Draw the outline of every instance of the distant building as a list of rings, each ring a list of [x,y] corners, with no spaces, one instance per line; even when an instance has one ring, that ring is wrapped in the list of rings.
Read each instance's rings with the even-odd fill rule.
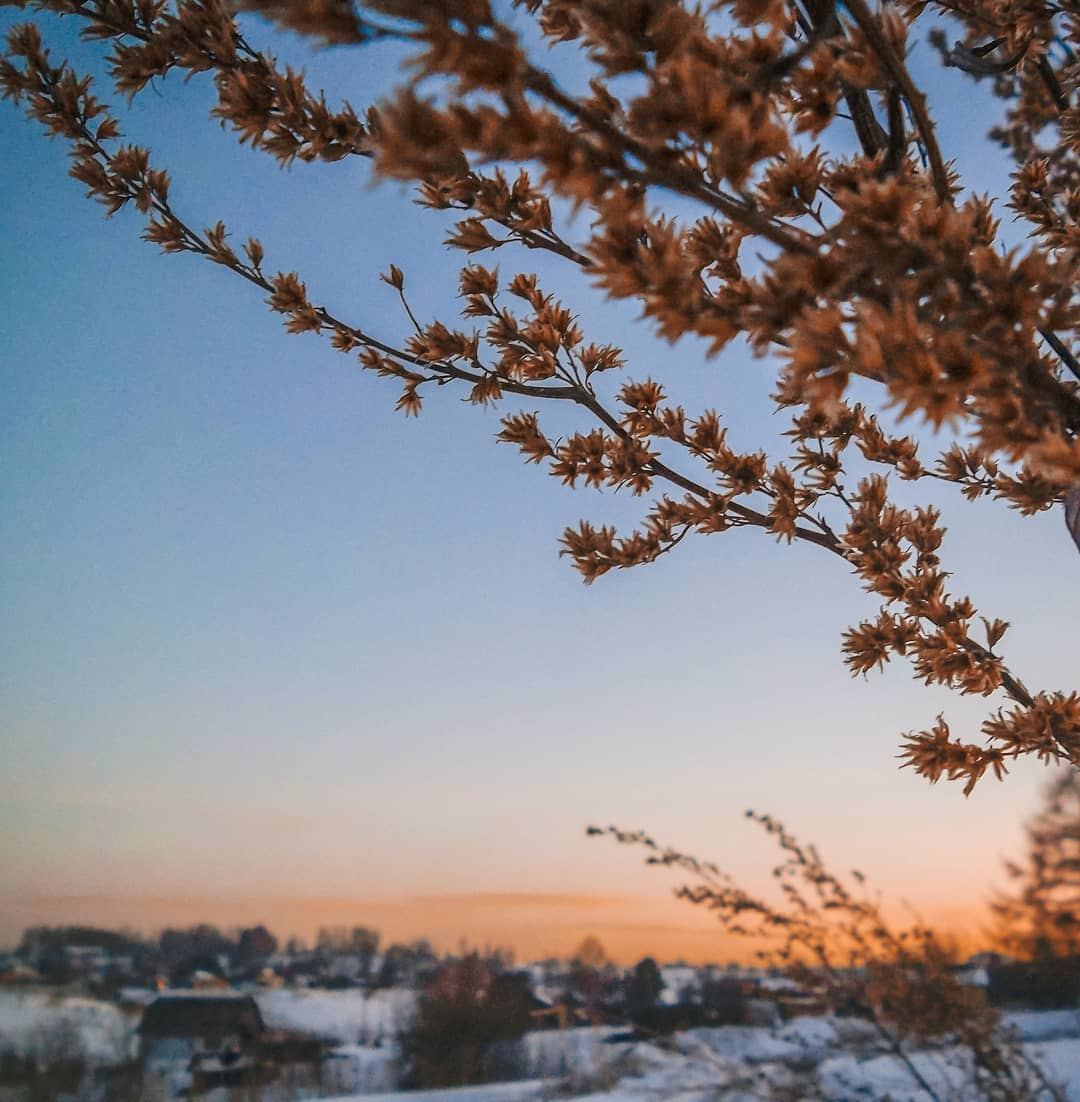
[[[184,992],[159,996],[146,1006],[138,1029],[140,1059],[145,1063],[188,1061],[202,1053],[248,1054],[256,1048],[267,1031],[256,1002],[249,996],[231,993],[209,994]]]
[[[16,962],[0,965],[0,985],[24,985],[40,983],[41,975],[33,968],[27,965]]]
[[[659,971],[665,985],[659,995],[659,1003],[666,1006],[675,1006],[694,1002],[700,991],[701,986],[699,970],[691,966],[679,963],[662,965]]]
[[[988,988],[990,984],[990,971],[987,967],[980,965],[975,965],[970,962],[961,966],[955,967],[951,970],[957,981],[968,986],[983,988]]]

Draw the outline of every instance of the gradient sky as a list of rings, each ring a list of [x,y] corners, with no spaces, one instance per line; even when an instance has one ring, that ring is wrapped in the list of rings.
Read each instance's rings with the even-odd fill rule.
[[[874,607],[837,562],[809,547],[781,547],[754,530],[691,540],[656,564],[584,587],[556,549],[561,528],[581,517],[630,524],[638,514],[631,498],[566,490],[493,440],[498,414],[465,406],[449,388],[431,396],[418,422],[393,413],[396,387],[365,375],[315,336],[289,337],[248,285],[195,257],[159,257],[127,211],[107,223],[67,174],[67,156],[7,104],[0,108],[0,292],[6,313],[0,332],[0,944],[30,921],[87,920],[154,928],[171,921],[261,922],[307,935],[320,921],[375,922],[389,934],[517,943],[523,952],[564,951],[591,929],[619,953],[724,957],[731,949],[666,893],[671,884],[631,852],[582,836],[589,821],[637,827],[715,860],[753,885],[766,883],[773,853],[740,814],[748,806],[775,813],[842,866],[862,867],[883,890],[959,926],[973,922],[1036,799],[1042,769],[1025,763],[1002,785],[985,781],[970,799],[895,768],[899,732],[929,725],[942,709],[958,732],[973,737],[987,706],[913,683],[906,667],[854,681],[840,664],[840,631]],[[376,278],[393,261],[404,269],[419,314],[451,320],[459,257],[440,246],[445,219],[414,206],[400,185],[373,186],[362,162],[279,170],[207,121],[212,86],[203,78],[143,93],[124,125],[174,177],[172,199],[183,218],[262,238],[269,270],[297,268],[315,300],[391,339],[408,332],[391,291]],[[959,589],[1014,625],[1002,649],[1031,687],[1075,687],[1080,564],[1056,512],[1030,521],[940,491],[952,525],[945,550]],[[767,402],[768,378],[737,348],[706,365],[692,342],[669,349],[554,263],[504,252],[502,271],[536,270],[582,310],[588,338],[624,344],[636,375],[664,373],[689,409],[715,403],[748,448],[786,427]],[[942,73],[932,87],[944,147],[976,189],[1000,191],[1007,169],[982,140],[985,98],[956,72]],[[369,102],[394,74],[394,52],[307,54],[293,38],[275,46],[357,105]],[[86,69],[98,65],[70,23],[55,24],[51,43]]]

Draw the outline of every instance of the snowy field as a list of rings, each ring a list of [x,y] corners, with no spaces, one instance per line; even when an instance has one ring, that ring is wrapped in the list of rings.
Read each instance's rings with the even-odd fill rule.
[[[394,1038],[407,1026],[415,1010],[416,994],[410,990],[394,988],[367,994],[358,988],[338,991],[277,989],[255,992],[254,996],[268,1028],[294,1030],[332,1039],[343,1045],[373,1046]]]
[[[107,1066],[121,1063],[130,1057],[138,1019],[127,1017],[114,1005],[87,998],[60,997],[38,992],[23,993],[0,991],[0,1053],[12,1052],[21,1057],[56,1058],[60,1056],[79,1056],[90,1066]]]
[[[549,1081],[539,1080],[455,1089],[389,1093],[359,1096],[354,1095],[322,1100],[322,1102],[349,1102],[358,1097],[362,1097],[365,1102],[407,1102],[411,1100],[418,1102],[545,1102],[553,1097],[552,1087]]]
[[[575,1056],[569,1075],[494,1086],[420,1092],[336,1096],[332,1102],[543,1102],[572,1096],[578,1102],[752,1102],[798,1098],[818,1098],[833,1102],[927,1102],[927,1097],[896,1058],[882,1053],[872,1027],[854,1020],[803,1018],[778,1029],[731,1027],[692,1030],[659,1043],[605,1042],[598,1031],[576,1030],[568,1048]],[[1008,1016],[1009,1022],[1025,1040],[1025,1053],[1039,1064],[1069,1102],[1080,1102],[1080,1011],[1025,1012]],[[952,1102],[985,1102],[980,1094],[964,1089],[956,1052],[917,1052],[912,1061],[938,1095]],[[560,1042],[557,1032],[527,1037],[529,1043],[544,1038],[537,1050]]]
[[[395,1037],[408,1020],[415,998],[407,991],[386,991],[366,999],[360,991],[275,991],[256,993],[268,1025],[316,1034],[336,1041],[320,1091],[303,1091],[303,1097],[370,1102],[538,1102],[573,1096],[583,1102],[741,1102],[819,1097],[832,1102],[923,1102],[927,1097],[896,1058],[884,1052],[870,1025],[853,1019],[799,1018],[779,1028],[734,1026],[692,1030],[654,1043],[619,1040],[624,1031],[608,1028],[528,1033],[522,1047],[524,1081],[451,1091],[393,1092],[399,1069]],[[91,1066],[108,1067],[131,1057],[138,1018],[106,1003],[80,998],[59,998],[38,992],[0,992],[0,1050],[27,1056],[81,1055]],[[1024,1043],[1025,1050],[1063,1090],[1068,1102],[1080,1102],[1080,1010],[1014,1013],[1005,1017]],[[955,1052],[927,1051],[913,1054],[912,1062],[940,1096],[954,1102],[979,1102],[977,1096],[960,1089],[963,1078]],[[279,1092],[270,1086],[258,1102],[277,1102]],[[204,1102],[226,1102],[225,1092],[208,1092]]]

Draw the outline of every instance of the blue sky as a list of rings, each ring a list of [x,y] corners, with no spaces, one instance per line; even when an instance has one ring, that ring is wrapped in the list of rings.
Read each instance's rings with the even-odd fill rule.
[[[439,390],[417,422],[392,412],[397,393],[312,336],[288,337],[249,286],[195,257],[161,257],[141,240],[134,212],[106,222],[67,174],[67,154],[4,104],[0,218],[0,359],[0,736],[5,767],[0,789],[0,941],[33,915],[59,915],[57,896],[128,900],[132,925],[158,921],[139,899],[194,899],[210,918],[242,900],[284,930],[293,922],[281,901],[333,899],[367,903],[425,896],[410,922],[438,924],[438,895],[529,892],[656,900],[666,886],[629,854],[582,838],[586,822],[620,822],[697,850],[752,881],[766,878],[769,855],[739,815],[746,806],[774,812],[845,865],[864,867],[882,887],[930,906],[980,900],[1017,844],[1043,772],[1025,764],[1002,787],[987,781],[965,802],[956,786],[929,787],[894,762],[899,732],[928,725],[943,708],[957,731],[973,734],[986,706],[914,684],[902,665],[882,676],[853,681],[840,664],[840,631],[873,607],[832,557],[748,531],[691,540],[656,564],[585,586],[556,550],[560,531],[581,516],[632,523],[638,503],[608,494],[572,493],[492,440],[499,417]],[[408,326],[378,274],[394,262],[405,270],[413,306],[424,318],[452,318],[458,257],[440,246],[446,221],[413,205],[399,184],[374,187],[363,162],[280,170],[207,120],[213,89],[201,78],[144,92],[123,124],[174,175],[173,204],[198,226],[223,218],[237,239],[260,236],[271,268],[298,269],[316,301],[384,336],[403,338]],[[1014,621],[1003,649],[1032,687],[1073,687],[1079,563],[1056,513],[1025,521],[993,505],[938,495],[953,522],[945,550],[958,582],[988,614]],[[670,373],[688,407],[717,404],[747,446],[785,427],[769,410],[767,373],[737,349],[708,364],[694,346],[656,343],[625,306],[607,305],[554,263],[504,252],[502,271],[535,270],[580,310],[588,338],[624,344],[636,375]],[[978,136],[988,127],[983,95],[950,71],[932,85],[944,147],[976,189],[999,189],[1006,169]],[[278,47],[360,106],[394,78],[393,54],[308,54],[287,38]],[[93,68],[95,53],[54,21],[55,50]]]

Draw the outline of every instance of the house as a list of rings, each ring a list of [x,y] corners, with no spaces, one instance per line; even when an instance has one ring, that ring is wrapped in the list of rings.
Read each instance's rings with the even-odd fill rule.
[[[694,1002],[700,993],[701,981],[698,969],[685,964],[665,964],[660,967],[660,974],[664,985],[659,995],[659,1004],[672,1007]]]
[[[231,992],[212,993],[200,992],[176,992],[160,995],[146,1006],[138,1029],[140,1059],[145,1063],[189,1061],[203,1052],[242,1055],[253,1052],[267,1031],[256,1002],[249,996]]]
[[[952,967],[951,971],[959,983],[976,988],[988,988],[990,984],[990,970],[982,965],[974,965],[969,962],[966,964]]]
[[[35,984],[40,982],[41,976],[33,967],[17,962],[13,962],[9,964],[0,965],[0,985],[20,985]]]

